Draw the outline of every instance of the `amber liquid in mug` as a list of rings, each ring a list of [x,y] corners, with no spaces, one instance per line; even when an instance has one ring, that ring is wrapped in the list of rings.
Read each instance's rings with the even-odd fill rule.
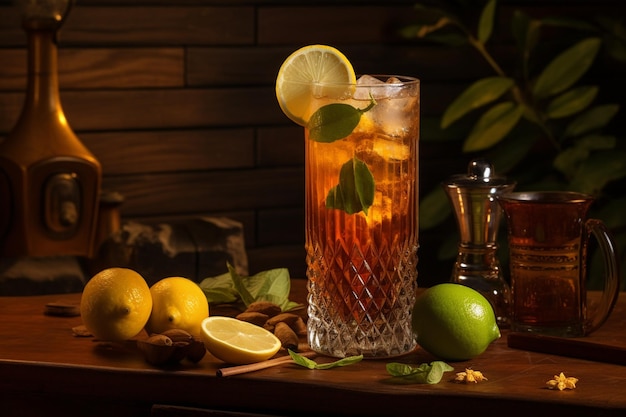
[[[583,256],[582,243],[583,222],[585,206],[572,204],[545,203],[540,206],[527,202],[517,202],[507,201],[508,210],[516,213],[512,216],[506,216],[509,223],[509,240],[512,298],[512,329],[516,331],[539,330],[543,333],[569,336],[582,335],[585,303],[584,294],[585,260]]]
[[[510,243],[511,271],[514,282],[513,301],[513,320],[515,324],[516,330],[525,330],[525,326],[547,328],[572,328],[572,331],[583,331],[579,328],[583,318],[580,278],[579,239],[566,243],[558,247],[549,247],[543,248],[535,243],[532,247],[527,245],[524,239],[512,238]]]

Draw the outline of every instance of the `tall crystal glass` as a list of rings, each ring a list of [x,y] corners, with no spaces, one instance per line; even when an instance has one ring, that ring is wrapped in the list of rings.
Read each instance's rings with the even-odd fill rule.
[[[309,124],[305,127],[306,229],[307,270],[309,297],[308,341],[314,351],[337,357],[362,354],[366,357],[392,357],[408,352],[416,346],[411,324],[411,315],[417,284],[418,210],[418,151],[420,116],[420,82],[416,78],[397,76],[364,76],[354,85],[321,86],[318,90],[332,94],[315,96]]]

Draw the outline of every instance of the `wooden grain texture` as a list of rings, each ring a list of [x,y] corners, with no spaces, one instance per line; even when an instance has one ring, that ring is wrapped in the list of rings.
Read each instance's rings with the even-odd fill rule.
[[[324,43],[337,45],[355,43],[375,43],[384,40],[398,39],[397,29],[402,22],[406,23],[415,12],[412,6],[356,5],[348,6],[340,4],[326,8],[310,6],[267,7],[259,9],[258,16],[258,44],[263,45],[272,45]],[[289,37],[284,36],[289,33]]]
[[[237,126],[252,126],[283,122],[284,116],[279,108],[271,88],[263,87],[251,87],[238,89],[155,89],[63,91],[61,95],[63,107],[69,122],[75,131],[111,130],[162,129]],[[20,112],[24,93],[8,93],[0,96],[0,110],[4,111],[0,116],[0,131],[8,132],[15,122]]]
[[[112,6],[106,7],[94,6],[76,7],[71,13],[63,29],[64,42],[74,45],[168,45],[219,44],[251,44],[254,40],[254,8],[245,6],[234,7],[186,6],[182,7],[170,2],[166,7],[145,5],[141,6],[124,5],[116,7]]]
[[[60,48],[58,54],[58,66],[59,84],[62,89],[133,89],[151,87],[165,88],[170,87],[181,87],[185,86],[184,65],[184,50],[180,48],[161,47],[163,48]],[[27,53],[25,49],[0,49],[0,90],[12,90],[23,92],[26,87]]]
[[[249,272],[252,274],[271,269],[280,268],[287,268],[291,277],[304,277],[306,272],[305,258],[306,254],[303,243],[293,243],[291,244],[275,245],[267,246],[259,245],[248,249]]]
[[[304,159],[304,129],[299,126],[281,126],[279,127],[266,127],[257,129],[257,162],[259,166],[302,166]]]
[[[21,410],[21,415],[84,415],[86,405],[92,416],[109,415],[114,410],[121,415],[147,416],[153,404],[233,411],[244,411],[277,415],[388,416],[391,407],[396,410],[428,410],[428,414],[443,417],[464,415],[470,410],[479,410],[486,415],[551,417],[557,415],[596,417],[623,416],[626,411],[626,398],[623,394],[626,381],[622,366],[509,348],[506,344],[506,332],[481,355],[468,361],[450,363],[455,371],[445,375],[440,383],[432,385],[406,384],[391,378],[385,370],[386,363],[393,361],[415,365],[432,361],[433,357],[420,348],[405,356],[387,360],[366,360],[346,367],[315,371],[290,364],[230,378],[218,378],[215,371],[227,365],[208,354],[196,365],[185,361],[175,368],[159,369],[146,363],[132,343],[116,344],[99,344],[88,338],[73,337],[71,328],[82,323],[79,317],[68,318],[44,316],[43,309],[47,302],[79,303],[80,294],[38,297],[0,297],[0,337],[4,341],[0,346],[0,397],[8,417],[18,414],[13,407],[29,395],[33,403]],[[626,344],[626,300],[620,299],[613,314],[602,328],[586,339],[594,341],[618,340]],[[561,372],[579,379],[576,390],[561,391],[546,389],[546,381]],[[461,384],[453,382],[454,373],[467,369],[480,370],[489,380],[476,384]],[[305,302],[305,280],[293,279],[291,300]],[[237,310],[214,308],[212,315],[233,314]],[[320,364],[333,358],[316,357]],[[324,400],[303,402],[303,398]]]
[[[146,131],[99,132],[81,134],[80,138],[99,160],[107,176],[115,176],[146,173],[182,172],[205,171],[224,169],[242,169],[255,167],[254,129],[248,128],[233,128],[231,129],[191,129],[185,132],[173,130]],[[129,143],[133,143],[133,147],[125,147]]]
[[[287,207],[279,209],[260,210],[258,216],[258,243],[261,245],[276,245],[287,244],[293,242],[304,242],[305,238],[304,233],[305,225],[303,213],[297,204],[296,208],[291,208]],[[300,246],[304,247],[304,243]]]
[[[105,177],[103,188],[118,192],[127,197],[121,209],[123,216],[135,217],[141,215],[152,215],[180,213],[215,212],[245,209],[251,207],[258,209],[291,205],[301,199],[304,180],[302,168],[272,168],[274,169],[232,170],[181,173],[177,175],[163,174],[145,174],[128,177]]]

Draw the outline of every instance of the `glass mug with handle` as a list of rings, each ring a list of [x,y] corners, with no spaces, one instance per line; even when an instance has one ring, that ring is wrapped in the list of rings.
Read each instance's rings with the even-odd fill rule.
[[[611,313],[619,292],[619,272],[614,242],[606,226],[601,220],[588,218],[588,211],[593,201],[592,197],[581,193],[560,191],[510,192],[497,197],[504,211],[507,222],[509,248],[512,298],[511,327],[512,331],[529,332],[564,337],[575,337],[587,335],[600,327]],[[591,236],[595,237],[602,255],[605,270],[603,294],[596,309],[588,309],[586,285],[587,273],[587,248]]]

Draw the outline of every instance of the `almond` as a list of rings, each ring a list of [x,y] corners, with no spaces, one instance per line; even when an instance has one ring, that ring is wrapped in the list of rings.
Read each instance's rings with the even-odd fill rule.
[[[266,301],[257,301],[248,305],[246,312],[259,312],[265,314],[269,317],[272,317],[276,315],[281,313],[282,309],[277,304]]]
[[[269,316],[263,313],[254,311],[246,311],[236,316],[237,319],[251,323],[261,327],[269,320]]]

